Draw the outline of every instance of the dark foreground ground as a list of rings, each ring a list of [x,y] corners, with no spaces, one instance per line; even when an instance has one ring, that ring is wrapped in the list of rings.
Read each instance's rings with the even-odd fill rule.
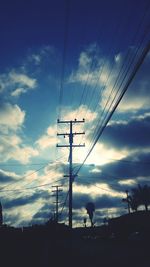
[[[105,267],[112,266],[119,267],[128,267],[132,266],[139,267],[150,267],[150,243],[148,238],[144,240],[131,240],[127,239],[125,240],[97,238],[97,239],[89,237],[81,238],[75,234],[72,237],[66,233],[61,236],[53,234],[46,231],[42,232],[32,232],[28,232],[23,234],[14,232],[10,233],[1,233],[0,242],[1,247],[0,250],[0,266],[3,267],[11,266],[16,267],[35,267],[76,266],[89,266],[98,267],[96,266]]]

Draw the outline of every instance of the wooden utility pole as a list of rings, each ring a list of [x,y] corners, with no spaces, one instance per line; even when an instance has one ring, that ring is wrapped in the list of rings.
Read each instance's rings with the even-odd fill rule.
[[[59,120],[56,122],[61,123],[66,124],[66,123],[70,125],[70,132],[68,133],[57,133],[58,136],[68,136],[69,138],[69,145],[58,145],[57,143],[57,147],[69,147],[70,151],[69,156],[69,227],[72,228],[72,185],[74,176],[73,173],[72,167],[73,163],[72,150],[73,147],[84,147],[85,145],[86,144],[74,145],[73,143],[73,139],[74,135],[79,135],[86,134],[83,132],[78,132],[73,133],[73,124],[79,123],[83,123],[85,122],[84,118],[83,120],[78,120],[74,119],[76,120],[66,121],[61,121]]]
[[[127,201],[128,208],[128,212],[130,215],[130,208],[129,197],[129,193],[127,189],[126,191],[127,199],[126,197]]]
[[[58,211],[59,197],[59,193],[62,192],[62,189],[58,189],[63,186],[59,185],[55,185],[57,186],[52,186],[52,187],[57,189],[51,191],[56,194],[52,195],[55,197],[56,197],[56,201],[54,202],[56,205],[56,212],[55,219],[58,224],[59,212]]]

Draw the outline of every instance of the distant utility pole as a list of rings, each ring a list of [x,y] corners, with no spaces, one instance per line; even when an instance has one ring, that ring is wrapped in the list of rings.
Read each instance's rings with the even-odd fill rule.
[[[4,225],[3,224],[3,214],[1,202],[0,203],[0,226]]]
[[[129,193],[127,189],[126,191],[127,199],[126,197],[127,201],[128,208],[128,212],[130,215],[130,208],[129,197]]]
[[[57,136],[68,136],[69,138],[69,145],[58,145],[57,143],[57,147],[69,147],[70,151],[69,156],[69,227],[72,228],[72,186],[74,175],[73,176],[72,163],[73,165],[72,148],[75,147],[84,147],[85,145],[86,144],[74,145],[73,143],[73,139],[74,135],[79,135],[86,134],[83,132],[78,132],[73,133],[73,124],[79,123],[83,123],[85,122],[84,118],[83,120],[76,120],[76,119],[72,121],[60,121],[59,118],[57,122],[60,123],[66,124],[66,123],[70,125],[70,132],[68,133],[57,133]]]
[[[55,197],[56,197],[56,201],[54,202],[56,205],[56,212],[55,219],[57,223],[58,221],[59,216],[58,207],[59,202],[60,204],[59,199],[59,193],[63,191],[63,190],[58,188],[63,187],[61,185],[57,185],[55,186],[51,186],[56,189],[51,191],[56,194],[52,195]]]

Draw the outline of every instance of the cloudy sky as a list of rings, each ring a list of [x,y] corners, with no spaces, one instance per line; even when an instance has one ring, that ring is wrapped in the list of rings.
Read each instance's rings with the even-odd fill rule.
[[[85,148],[73,148],[73,171],[78,174],[73,185],[73,225],[83,225],[83,218],[87,217],[85,206],[87,202],[92,201],[95,205],[95,221],[98,226],[105,217],[113,217],[127,212],[126,206],[121,202],[126,190],[141,184],[149,184],[150,173],[149,169],[150,157],[150,91],[149,87],[150,79],[150,53],[145,53],[143,64],[139,64],[150,37],[150,4],[148,0],[135,1],[105,0],[76,0],[25,1],[21,0],[7,1],[2,0],[0,10],[0,30],[1,34],[0,55],[0,174],[0,198],[3,208],[4,223],[11,225],[19,226],[46,222],[55,212],[54,198],[52,192],[54,185],[62,185],[63,192],[61,193],[59,211],[63,210],[60,220],[68,224],[68,209],[67,205],[68,179],[64,177],[68,172],[68,162],[69,150],[65,148],[56,148],[56,144],[68,144],[68,137],[57,137],[57,133],[65,133],[69,131],[69,125],[57,124],[57,119],[64,120],[80,120],[85,119],[85,123],[73,125],[73,132],[85,132],[84,136],[74,135],[74,144],[80,144],[85,143]],[[116,110],[109,120],[111,114],[125,89],[127,90]],[[80,167],[87,155],[89,155],[81,169]],[[134,71],[138,66],[139,68],[133,79]],[[66,200],[66,206],[62,206]]]

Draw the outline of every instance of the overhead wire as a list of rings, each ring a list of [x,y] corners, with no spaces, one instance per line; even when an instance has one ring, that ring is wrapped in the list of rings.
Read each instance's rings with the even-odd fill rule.
[[[61,181],[66,180],[66,178],[63,178],[59,179],[55,181],[48,183],[43,184],[35,186],[28,187],[24,188],[19,188],[21,189],[17,188],[19,189],[8,189],[0,190],[1,193],[6,192],[20,192],[28,190],[30,190],[38,188],[47,186]]]
[[[64,38],[63,50],[62,61],[62,66],[60,82],[60,86],[59,103],[59,107],[58,116],[59,120],[61,118],[62,106],[63,96],[64,86],[65,70],[66,59],[67,51],[68,34],[69,30],[69,16],[70,4],[70,0],[65,0],[66,5],[65,16],[65,21]]]
[[[109,96],[109,98],[108,98],[103,110],[101,115],[101,117],[104,112],[109,102],[111,94],[112,94],[116,85],[116,84],[118,81],[121,71],[120,71],[118,75],[114,85]],[[132,39],[135,39],[137,34],[146,15],[146,12],[145,12],[142,18],[142,19],[139,24],[134,38]],[[103,119],[100,118],[98,122],[96,127],[97,127],[98,129],[100,121],[101,120]],[[143,35],[143,41],[146,34],[145,32]],[[124,66],[126,61],[127,60],[124,60],[123,65]],[[128,51],[126,56],[127,58],[129,54]],[[138,50],[140,46],[137,48],[137,52]],[[95,129],[95,134],[96,132],[96,128]],[[141,46],[142,41],[140,44]],[[134,59],[133,56],[132,59]]]
[[[103,110],[102,111],[101,116],[102,118],[102,116],[104,113],[108,104],[109,104],[109,100],[111,99],[111,96],[114,91],[117,84],[120,78],[121,73],[122,75],[124,74],[120,71],[122,71],[124,67],[127,67],[127,64],[126,63],[128,59],[128,57],[130,61],[130,62],[130,66],[132,62],[131,61],[132,60],[134,60],[133,54],[132,56],[131,54],[132,58],[132,59],[130,58],[129,57],[130,54],[130,50],[129,48],[125,57],[124,61],[118,74],[114,84],[111,90],[111,92],[106,102]],[[144,19],[146,15],[146,12],[144,12],[142,19],[139,24],[137,30],[133,39],[132,41],[133,43],[140,29]],[[140,42],[140,44],[137,48],[137,52],[138,52],[142,42]],[[146,34],[144,32],[142,40],[143,38],[143,41]],[[101,118],[100,117],[100,119],[97,124],[97,128],[100,122]],[[95,131],[96,133],[96,129],[95,127]],[[124,76],[123,79],[125,78]],[[147,9],[146,10],[147,12]],[[106,87],[106,84],[105,85]]]
[[[144,19],[147,13],[148,7],[149,9],[149,3],[148,6],[146,6],[144,13],[140,21],[136,31],[135,34],[134,38],[132,39],[135,40],[137,36],[137,35],[140,30],[140,28],[141,28],[144,21]],[[108,81],[111,76],[111,71],[112,73],[113,68],[111,68],[110,73],[108,76],[106,81],[105,84],[102,89],[104,90],[105,87],[106,89],[106,85]],[[130,53],[129,54],[130,50],[128,50],[127,54],[124,60],[124,65],[123,63],[122,68],[127,64],[125,63]],[[121,73],[121,70],[120,70],[115,83],[117,83],[118,80]],[[107,99],[107,104],[105,106],[104,110],[101,112],[105,113],[104,112],[109,101]],[[98,106],[99,101],[97,101],[96,108],[96,109],[93,110],[96,111],[96,110]],[[114,84],[112,92],[114,89],[116,84]],[[110,100],[110,95],[109,98]],[[86,116],[85,119],[86,121]],[[132,42],[133,44],[133,41]],[[114,66],[114,63],[113,64]]]
[[[20,176],[22,177],[18,179],[13,181],[13,182],[10,183],[5,185],[6,186],[1,187],[0,190],[0,191],[3,190],[3,189],[15,184],[23,181],[23,179],[27,178],[38,172],[43,169],[50,164],[52,164],[65,157],[63,156],[60,157],[53,161],[51,161],[47,163],[43,166],[34,171],[23,176]]]
[[[106,63],[105,62],[101,68],[100,67],[100,72],[97,78],[97,80],[94,87],[93,86],[93,90],[89,90],[92,91],[92,97],[91,95],[90,99],[89,107],[91,107],[91,104],[96,91],[96,89],[98,85],[98,83],[102,74],[103,74],[103,69],[104,69],[106,64],[107,64],[107,60],[106,59]],[[100,87],[101,95],[103,90],[104,92],[104,88],[106,88],[106,84],[108,83],[109,79],[111,76],[111,74],[114,68],[115,63],[113,60],[112,65],[110,69],[110,72],[108,73],[107,78],[104,85]],[[138,32],[140,27],[143,22],[145,16],[145,12],[138,26],[138,28],[137,32]],[[110,57],[112,50],[112,42],[109,43],[111,43],[109,54],[110,54],[109,57]],[[116,33],[118,29],[119,31],[119,28],[121,24],[120,22],[119,24],[115,25],[117,26],[116,29]],[[98,100],[96,105],[95,106],[94,110],[95,112],[97,108],[99,103],[99,100]],[[86,121],[87,120],[86,116],[87,114],[87,110],[84,117]],[[145,10],[147,11],[147,7]],[[136,33],[135,36],[136,38]],[[116,37],[116,34],[115,35]]]
[[[135,76],[138,70],[142,64],[150,49],[150,40],[145,47],[142,53],[137,61],[137,62],[132,71],[125,85],[116,102],[115,102],[111,112],[110,113],[106,119],[105,123],[102,125],[101,126],[93,144],[85,158],[80,167],[76,173],[77,174],[91,153],[96,144],[100,137],[107,125],[112,116],[119,104],[124,95],[133,79]]]

